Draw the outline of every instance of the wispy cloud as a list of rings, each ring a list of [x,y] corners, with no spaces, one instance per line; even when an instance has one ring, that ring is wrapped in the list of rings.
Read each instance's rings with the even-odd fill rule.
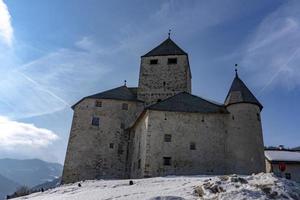
[[[64,109],[89,92],[97,83],[102,76],[110,70],[101,60],[101,56],[99,56],[98,49],[91,48],[86,52],[87,44],[91,45],[92,41],[85,40],[79,43],[78,49],[59,49],[44,56],[18,67],[1,77],[0,86],[0,115],[4,115],[14,119],[24,118],[52,113]]]
[[[51,131],[47,129],[37,127],[32,124],[23,123],[11,120],[5,117],[0,116],[0,149],[9,150],[16,150],[15,148],[21,149],[24,148],[37,149],[45,147],[49,145],[54,141],[58,139],[57,135]]]
[[[251,77],[257,86],[261,88],[260,93],[261,94],[267,89],[276,86],[292,89],[300,86],[300,69],[299,65],[300,61],[300,53],[299,49],[300,39],[300,12],[299,14],[300,6],[300,1],[287,1],[287,3],[283,5],[264,19],[261,23],[247,46],[242,64],[248,70]]]
[[[7,6],[4,2],[3,0],[0,0],[0,40],[9,46],[13,45],[12,44],[13,36],[13,28],[11,24],[11,16],[8,10]]]

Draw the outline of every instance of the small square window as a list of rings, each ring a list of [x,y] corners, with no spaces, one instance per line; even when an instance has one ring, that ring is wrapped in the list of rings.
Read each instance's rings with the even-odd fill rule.
[[[164,137],[164,141],[167,142],[171,142],[172,135],[168,134],[165,134]]]
[[[166,166],[170,166],[171,164],[171,157],[163,157],[163,164]]]
[[[110,143],[109,146],[109,148],[113,149],[114,147],[114,143]]]
[[[191,142],[190,145],[190,150],[196,150],[196,144],[193,142]]]
[[[120,128],[123,129],[125,128],[125,124],[123,123],[121,123]]]
[[[127,103],[123,103],[122,106],[122,110],[128,110],[128,104]]]
[[[158,59],[151,59],[150,61],[150,65],[154,65],[158,64]]]
[[[102,107],[102,102],[98,100],[95,101],[95,106],[98,107]]]
[[[177,58],[168,58],[168,64],[177,64]]]
[[[289,173],[285,173],[286,180],[287,179],[291,179],[291,174]]]
[[[93,117],[92,120],[92,125],[95,126],[99,126],[100,119],[98,118],[100,117]]]

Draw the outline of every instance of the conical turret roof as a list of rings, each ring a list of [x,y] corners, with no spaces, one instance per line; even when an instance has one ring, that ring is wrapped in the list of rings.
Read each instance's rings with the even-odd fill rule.
[[[169,38],[168,38],[159,45],[141,57],[158,56],[175,55],[187,55],[187,53],[180,48],[174,41]]]
[[[237,73],[233,81],[230,89],[228,93],[225,101],[225,105],[227,105],[239,103],[250,103],[258,105],[261,110],[262,110],[263,106],[262,105],[248,88],[245,84],[239,77]]]

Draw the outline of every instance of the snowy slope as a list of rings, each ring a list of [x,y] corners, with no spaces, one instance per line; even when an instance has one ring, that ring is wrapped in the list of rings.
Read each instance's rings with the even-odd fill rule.
[[[143,179],[133,179],[134,185],[129,185],[129,180],[104,180],[80,182],[81,188],[76,184],[65,185],[54,189],[49,190],[43,193],[36,193],[18,199],[43,200],[98,200],[102,199],[109,200],[115,199],[134,200],[136,199],[141,200],[145,199],[148,200],[172,200],[195,199],[269,199],[273,198],[280,199],[300,199],[300,185],[294,182],[283,179],[279,179],[271,174],[264,174],[242,177],[234,175],[228,176],[176,176],[162,177]]]

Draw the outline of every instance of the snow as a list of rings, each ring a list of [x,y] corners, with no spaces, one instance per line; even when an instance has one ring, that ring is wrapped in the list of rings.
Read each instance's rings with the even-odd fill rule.
[[[300,162],[300,152],[293,151],[275,150],[266,150],[265,153],[265,155],[269,161],[289,161]]]
[[[23,199],[36,200],[111,200],[115,199],[126,200],[173,200],[196,199],[246,199],[300,199],[300,185],[295,182],[275,177],[273,174],[265,173],[249,176],[239,176],[235,175],[223,176],[175,176],[161,177],[142,179],[133,179],[134,184],[129,186],[129,180],[102,180],[86,181],[62,186],[44,192],[35,193],[28,196],[18,198],[19,200]],[[82,184],[80,188],[78,184]]]

